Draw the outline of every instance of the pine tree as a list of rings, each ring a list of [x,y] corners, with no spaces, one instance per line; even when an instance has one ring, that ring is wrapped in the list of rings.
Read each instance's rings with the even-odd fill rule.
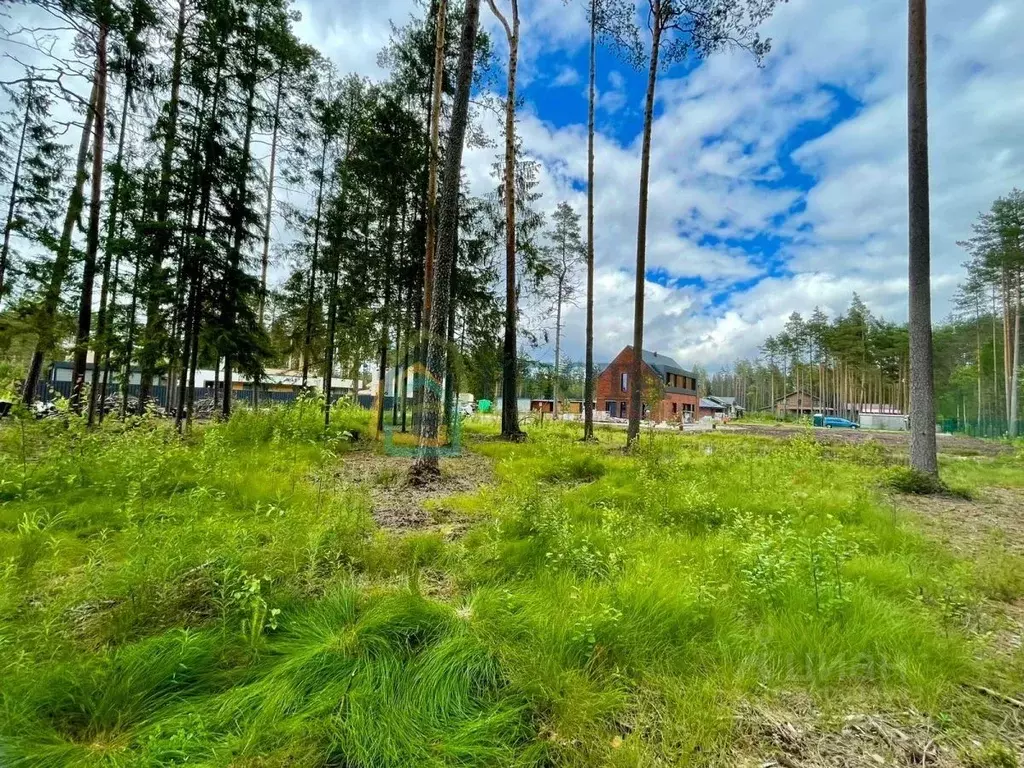
[[[648,0],[648,15],[651,37],[641,150],[640,184],[638,214],[635,284],[632,381],[627,438],[629,445],[639,438],[643,398],[642,394],[643,364],[642,360],[646,263],[647,217],[651,146],[656,83],[660,71],[691,57],[703,58],[729,45],[748,50],[758,63],[770,50],[770,41],[760,39],[755,29],[773,12],[776,0],[700,0],[694,4],[678,0]]]

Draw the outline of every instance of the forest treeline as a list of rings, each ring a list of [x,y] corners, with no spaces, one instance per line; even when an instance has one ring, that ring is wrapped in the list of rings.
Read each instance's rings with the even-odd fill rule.
[[[5,31],[10,38],[33,40],[37,49],[23,76],[4,84],[11,103],[4,127],[1,164],[7,208],[0,276],[5,346],[29,346],[24,398],[32,399],[43,363],[73,339],[75,398],[85,398],[78,383],[106,392],[105,382],[130,368],[141,372],[143,401],[155,376],[166,376],[180,414],[189,414],[196,367],[220,369],[223,391],[230,393],[235,370],[257,379],[268,366],[295,364],[306,378],[351,370],[376,357],[382,367],[416,357],[422,318],[423,266],[435,24],[428,16],[397,28],[382,58],[392,75],[381,84],[338,72],[324,57],[295,38],[296,15],[283,0],[133,0],[129,2],[43,2],[49,21]],[[498,324],[490,241],[495,238],[494,200],[463,199],[450,335],[468,355],[492,355]],[[448,93],[457,46],[449,40],[443,52]],[[73,56],[61,56],[58,42],[74,35]],[[85,381],[87,351],[99,362]],[[278,286],[267,282],[274,273],[287,276]],[[489,56],[486,41],[476,49],[482,60]],[[221,397],[221,408],[229,414],[232,398]],[[76,155],[66,141],[78,136]],[[64,126],[50,115],[67,114]],[[94,410],[95,397],[79,405]],[[449,9],[454,23],[462,10]]]
[[[380,373],[393,366],[396,393],[409,373],[444,382],[446,402],[456,386],[478,392],[516,392],[521,341],[552,336],[559,368],[564,304],[582,300],[582,272],[586,273],[587,328],[585,370],[593,371],[593,141],[597,46],[607,45],[648,74],[641,163],[637,249],[636,344],[642,344],[647,192],[655,90],[660,73],[728,47],[745,49],[758,63],[771,48],[755,31],[774,9],[775,0],[706,0],[700,10],[669,0],[651,0],[646,36],[630,1],[583,0],[590,26],[588,203],[584,238],[580,213],[563,203],[548,223],[537,208],[538,165],[527,157],[516,134],[519,0],[486,0],[505,37],[506,60],[497,63],[479,21],[481,0],[433,0],[394,31],[378,60],[389,74],[377,83],[341,71],[295,35],[298,16],[286,0],[41,0],[5,4],[26,11],[6,14],[3,35],[16,76],[2,82],[9,105],[0,134],[0,177],[7,202],[0,276],[0,341],[11,358],[26,360],[21,393],[31,403],[45,363],[69,350],[73,363],[72,406],[92,420],[104,417],[96,397],[119,379],[124,413],[129,371],[141,374],[140,402],[149,401],[154,377],[165,377],[180,426],[193,413],[196,369],[215,367],[224,415],[230,414],[233,377],[239,372],[258,382],[269,365],[299,365],[303,384],[318,375],[329,393],[332,379],[373,358]],[[468,144],[495,148],[494,192],[482,198],[470,196],[462,182],[462,150]],[[505,397],[501,434],[521,438],[513,397]],[[476,117],[487,109],[502,117],[500,136],[486,135]],[[539,328],[523,322],[522,307],[534,301],[544,304]],[[587,434],[592,429],[591,376],[584,376]],[[282,270],[288,277],[278,286],[267,281]]]
[[[964,264],[966,277],[957,288],[950,318],[934,327],[934,378],[938,418],[951,419],[987,435],[1020,435],[1020,321],[1024,267],[1024,193],[1016,189],[995,201],[990,210],[979,215],[969,238],[959,243],[968,257]],[[731,367],[704,379],[707,391],[737,397],[751,409],[766,409],[787,391],[803,390],[841,413],[864,404],[888,405],[905,414],[909,408],[909,334],[906,326],[875,317],[856,293],[845,313],[830,319],[818,308],[807,318],[794,311],[781,333],[766,338],[756,360],[739,360]]]

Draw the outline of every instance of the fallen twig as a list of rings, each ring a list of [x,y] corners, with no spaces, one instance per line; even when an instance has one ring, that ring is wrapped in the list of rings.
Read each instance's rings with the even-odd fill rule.
[[[1004,694],[984,686],[972,684],[968,685],[984,695],[997,699],[1018,708],[1024,709],[1024,701]]]

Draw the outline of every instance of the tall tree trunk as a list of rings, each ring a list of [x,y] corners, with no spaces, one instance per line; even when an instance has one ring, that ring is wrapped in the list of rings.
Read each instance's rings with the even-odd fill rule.
[[[993,374],[992,389],[993,393],[992,406],[992,414],[993,418],[997,416],[999,412],[998,397],[999,383],[998,345],[997,340],[997,323],[996,319],[997,315],[996,298],[996,289],[994,285],[992,287],[992,313],[991,317],[992,339],[993,361]]]
[[[447,0],[439,0],[436,4],[435,23],[436,34],[435,41],[433,78],[430,102],[430,124],[427,191],[425,200],[426,210],[426,230],[425,253],[423,276],[423,294],[422,317],[430,317],[432,303],[433,279],[437,233],[437,190],[439,155],[439,130],[442,107],[442,90],[444,75],[444,51],[446,31],[446,20]],[[419,344],[420,354],[425,354],[429,341],[424,337]],[[421,397],[421,393],[417,393],[417,398]],[[426,329],[421,328],[421,333]]]
[[[559,416],[559,393],[561,337],[562,297],[563,297],[564,275],[559,277],[557,293],[555,348],[554,370],[553,383],[553,418],[557,420]]]
[[[186,430],[190,430],[195,412],[195,384],[198,367],[200,322],[203,290],[202,283],[202,271],[198,266],[194,283],[196,293],[195,310],[193,314],[193,320],[190,332],[191,341],[191,358],[188,364],[189,372],[187,386],[185,411],[186,417]]]
[[[229,259],[229,266],[231,277],[227,282],[226,301],[228,338],[228,347],[224,364],[224,396],[222,406],[222,415],[226,420],[230,417],[233,390],[232,386],[235,338],[238,311],[237,298],[237,288],[234,277],[241,269],[241,255],[245,233],[244,211],[247,199],[249,172],[251,161],[251,141],[255,119],[256,73],[259,51],[259,44],[254,42],[251,55],[251,70],[248,74],[245,120],[242,145],[241,170],[237,186],[233,241]],[[258,30],[261,21],[257,20],[254,27]]]
[[[974,293],[975,303],[976,348],[977,372],[977,415],[976,424],[978,435],[981,436],[982,432],[983,404],[982,390],[983,384],[983,374],[981,344],[981,327],[980,298],[979,294]]]
[[[132,281],[132,290],[127,320],[127,333],[125,342],[124,365],[121,372],[120,391],[121,395],[119,416],[123,421],[126,416],[131,373],[131,362],[133,354],[137,321],[137,316],[138,293],[140,285],[141,265],[142,260],[141,253],[136,252],[134,273]],[[140,409],[142,402],[140,398]]]
[[[26,103],[12,178],[9,203],[3,231],[3,243],[0,252],[0,305],[2,305],[4,295],[5,277],[10,251],[10,242],[16,208],[19,188],[20,174],[28,125],[30,118],[34,87],[34,80],[29,80],[27,87]]]
[[[451,430],[454,425],[453,413],[457,406],[456,400],[457,394],[455,375],[454,344],[456,316],[455,300],[449,300],[449,315],[447,325],[447,344],[448,352],[446,358],[446,367],[444,383],[443,419],[447,429]],[[453,285],[455,283],[454,270],[455,263],[453,259],[453,274],[451,280]],[[452,434],[449,430],[447,437],[448,443],[452,442]]]
[[[512,16],[511,25],[496,7],[493,0],[488,0],[489,6],[504,28],[509,46],[509,53],[505,115],[504,191],[506,242],[505,274],[506,282],[505,291],[506,297],[502,371],[502,436],[507,439],[520,440],[524,436],[519,426],[517,402],[517,305],[516,274],[516,206],[515,171],[515,134],[516,84],[519,32],[518,0],[511,0]]]
[[[1011,290],[1009,280],[1009,267],[1003,266],[1001,275],[1003,319],[1002,327],[1003,331],[1003,382],[1005,406],[1005,417],[1008,427],[1011,420],[1011,384],[1012,368],[1011,323],[1012,316],[1011,305]]]
[[[273,122],[266,205],[266,211],[263,232],[263,245],[261,261],[261,273],[260,292],[258,302],[258,321],[261,328],[266,330],[265,321],[265,306],[267,287],[267,275],[269,263],[269,249],[272,218],[276,160],[278,137],[280,121],[280,109],[284,72],[283,68],[278,75]]]
[[[908,71],[909,289],[909,322],[911,365],[911,404],[910,464],[916,470],[934,476],[938,474],[934,400],[930,281],[930,232],[927,91],[926,0],[909,0],[908,28],[909,48]]]
[[[159,358],[160,351],[156,343],[163,320],[160,310],[160,274],[171,238],[171,232],[168,223],[170,201],[172,164],[177,138],[185,28],[186,24],[186,0],[179,0],[177,24],[174,43],[167,120],[167,128],[161,153],[160,176],[155,205],[154,227],[149,239],[153,246],[145,278],[146,324],[143,331],[142,350],[139,361],[141,378],[139,400],[140,408],[144,408],[150,396],[152,381]],[[218,84],[220,77],[221,61],[218,65]]]
[[[397,303],[398,310],[396,314],[395,329],[395,352],[392,371],[393,375],[392,390],[392,410],[391,422],[392,426],[397,426],[398,418],[398,390],[400,378],[401,347],[403,342],[403,330],[401,321],[402,297],[401,286],[399,289]]]
[[[318,268],[322,212],[323,193],[325,181],[328,138],[326,133],[323,138],[322,149],[314,223],[314,238],[307,287],[307,296],[302,361],[302,389],[307,387],[312,344],[314,303],[316,286],[316,275]]]
[[[113,267],[113,273],[111,281],[111,293],[108,311],[112,316],[117,307],[120,278],[121,249],[118,248]],[[101,390],[105,397],[108,390],[111,370],[111,344],[105,344]],[[124,219],[122,215],[118,229],[118,238],[124,237]],[[101,424],[105,415],[102,407],[99,413],[99,419]]]
[[[1020,339],[1021,317],[1021,282],[1020,273],[1018,268],[1016,279],[1016,301],[1014,313],[1014,321],[1012,362],[1009,434],[1011,438],[1016,438],[1019,433],[1019,403]]]
[[[434,385],[445,368],[447,352],[446,336],[451,285],[450,280],[455,254],[458,223],[459,181],[468,114],[468,106],[473,74],[474,58],[480,0],[466,0],[460,46],[456,93],[453,105],[444,165],[445,182],[440,199],[437,260],[435,266],[427,362],[428,374],[426,378],[428,385],[424,387],[424,403],[418,457],[411,471],[411,477],[425,480],[439,476],[437,442],[442,392]]]
[[[98,26],[96,75],[96,118],[94,122],[93,155],[91,182],[91,198],[83,272],[72,379],[73,383],[71,403],[76,413],[81,413],[92,318],[93,287],[99,242],[100,216],[102,200],[103,146],[105,134],[105,120],[107,68],[107,40],[108,28],[105,21],[101,21]],[[98,358],[94,363],[94,370],[98,362]]]
[[[627,435],[627,444],[633,445],[639,438],[642,409],[643,369],[642,351],[643,345],[644,300],[648,196],[651,140],[655,94],[662,27],[661,18],[661,0],[654,2],[653,34],[646,95],[641,162],[638,214],[633,343],[633,357],[631,369],[629,417]]]
[[[60,239],[37,322],[38,339],[23,386],[22,399],[27,406],[33,402],[42,368],[43,356],[51,351],[55,341],[55,325],[61,290],[70,266],[73,231],[84,205],[84,183],[87,177],[86,164],[95,115],[98,83],[94,82],[84,121],[76,162],[75,178],[71,191]]]
[[[381,332],[378,349],[379,361],[377,393],[378,405],[376,412],[377,422],[376,426],[378,434],[383,433],[386,390],[386,379],[389,345],[389,317],[391,306],[391,271],[394,230],[394,214],[389,212],[386,239],[386,249],[383,278],[384,284],[381,320]]]
[[[194,273],[194,267],[190,266],[191,278],[185,316],[183,324],[182,364],[180,373],[179,390],[177,394],[175,419],[176,429],[181,432],[190,414],[187,401],[187,394],[194,384],[194,379],[191,387],[188,375],[193,354],[193,347],[198,348],[198,339],[193,332],[196,327],[196,316],[198,309],[199,286],[197,277]],[[194,262],[195,258],[188,261]]]
[[[325,431],[329,426],[336,336],[337,314],[337,292],[341,260],[340,250],[335,250],[332,266],[331,284],[329,288],[327,346],[325,358],[324,387],[325,404],[324,409],[324,419]],[[352,122],[355,111],[356,91],[352,90],[349,113],[346,123],[345,154],[343,162],[347,166],[351,145]],[[343,214],[347,209],[347,187],[346,178],[343,173],[339,198],[339,209]]]
[[[594,383],[593,341],[594,337],[594,155],[596,81],[596,20],[598,0],[591,0],[590,9],[590,41],[589,64],[588,110],[587,209],[587,242],[586,246],[587,276],[584,402],[584,440],[593,439]]]
[[[104,259],[97,324],[95,350],[89,400],[88,422],[91,426],[94,420],[97,397],[100,404],[100,420],[102,421],[103,402],[106,397],[106,379],[104,375],[102,391],[99,391],[100,359],[106,360],[109,354],[109,334],[107,326],[107,305],[114,245],[118,229],[117,225],[120,185],[123,173],[122,167],[128,111],[133,89],[133,80],[130,75],[126,78],[120,122],[110,207],[107,224],[107,237],[104,252]]]

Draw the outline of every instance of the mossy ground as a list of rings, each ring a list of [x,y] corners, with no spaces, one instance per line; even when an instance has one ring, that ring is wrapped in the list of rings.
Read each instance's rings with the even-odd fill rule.
[[[362,413],[340,409],[327,436],[314,403],[233,416],[182,441],[163,423],[109,424],[90,434],[78,424],[8,422],[0,430],[0,764],[7,766],[576,766],[733,765],[778,747],[749,724],[749,712],[778,711],[795,694],[821,715],[821,728],[854,713],[914,713],[928,722],[947,765],[1013,759],[1020,749],[1013,706],[979,691],[979,686],[1011,696],[1024,692],[1024,654],[995,640],[1006,629],[1000,609],[1024,598],[1024,559],[995,540],[965,557],[927,535],[927,520],[902,508],[885,487],[893,459],[881,445],[821,445],[809,433],[784,440],[739,434],[645,435],[641,449],[627,455],[620,432],[599,433],[598,443],[582,444],[576,424],[535,426],[524,444],[497,442],[487,426],[468,426],[468,449],[494,462],[489,484],[445,500],[445,513],[462,521],[457,535],[437,529],[384,531],[372,519],[373,485],[338,470],[352,453],[374,448],[347,440],[344,429],[364,429]],[[944,461],[944,476],[972,492],[1024,485],[1024,463],[1019,455]]]

